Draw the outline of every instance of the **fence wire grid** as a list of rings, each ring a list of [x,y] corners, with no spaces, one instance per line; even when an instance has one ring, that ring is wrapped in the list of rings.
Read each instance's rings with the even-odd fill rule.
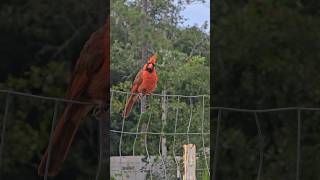
[[[208,95],[187,96],[183,95],[168,95],[165,91],[161,94],[152,94],[148,99],[148,108],[146,112],[142,113],[140,107],[139,101],[135,103],[135,107],[128,118],[120,117],[130,93],[121,91],[111,90],[111,134],[111,162],[111,170],[112,178],[117,179],[169,179],[182,179],[183,173],[183,144],[195,144],[197,149],[196,158],[196,178],[200,180],[209,180],[210,170],[209,172],[210,152],[210,133],[209,118],[210,104]]]
[[[256,172],[254,173],[255,179],[259,180],[271,176],[264,176],[270,169],[265,169],[271,167],[267,164],[270,163],[270,155],[267,155],[266,151],[266,147],[268,135],[263,133],[264,127],[263,129],[262,123],[266,126],[266,122],[271,120],[275,122],[288,119],[297,121],[294,123],[285,120],[286,125],[290,125],[291,130],[291,134],[295,134],[295,145],[289,147],[295,147],[296,153],[293,157],[289,158],[289,164],[295,164],[295,166],[286,165],[292,168],[287,170],[286,178],[290,175],[290,179],[294,179],[298,180],[302,179],[301,174],[302,169],[301,166],[301,157],[302,137],[301,132],[303,128],[301,114],[304,113],[303,116],[305,120],[313,116],[313,118],[317,118],[319,114],[314,114],[320,111],[320,108],[296,107],[292,107],[276,108],[255,110],[238,108],[216,107],[211,107],[212,127],[214,127],[213,141],[212,147],[213,157],[211,162],[212,170],[212,174],[211,178],[214,180],[224,177],[229,177],[224,173],[228,173],[228,171],[222,167],[229,162],[225,159],[221,160],[221,154],[226,158],[225,154],[227,149],[230,151],[228,156],[232,155],[230,153],[234,147],[231,147],[226,140],[228,137],[222,133],[229,133],[230,128],[243,132],[246,130],[242,129],[238,130],[243,125],[238,125],[244,121],[247,121],[246,126],[251,123],[251,127],[255,127],[256,131],[257,141],[255,141],[257,148],[257,161],[253,166]],[[246,128],[252,131],[254,128],[248,127],[243,127],[241,128]],[[252,134],[247,138],[254,138]],[[239,118],[242,122],[238,122]],[[268,115],[268,117],[263,117]],[[280,137],[278,137],[279,142]]]
[[[157,94],[151,95],[148,100],[149,107],[145,113],[139,112],[139,102],[136,103],[135,107],[128,118],[122,118],[121,114],[127,99],[131,93],[115,90],[111,90],[110,100],[111,104],[110,109],[110,133],[111,167],[110,171],[113,179],[154,179],[182,179],[183,171],[183,164],[182,160],[183,152],[182,144],[195,144],[197,149],[197,158],[196,171],[197,179],[209,179],[210,146],[209,113],[210,109],[209,104],[209,95],[203,95],[191,96],[179,95]],[[12,98],[16,97],[36,99],[47,102],[53,102],[53,114],[51,120],[51,124],[50,137],[51,137],[57,120],[60,115],[58,111],[60,103],[91,105],[95,106],[98,105],[90,102],[75,101],[62,98],[58,98],[41,96],[7,90],[0,90],[0,94],[5,94],[4,110],[1,129],[0,156],[0,169],[2,169],[3,155],[6,143],[6,132],[7,124],[10,120],[8,115],[11,108]],[[102,170],[99,163],[95,179],[99,179],[99,175]],[[48,179],[48,173],[46,169],[44,180]],[[49,155],[50,157],[51,138],[49,140]],[[131,160],[135,160],[134,162],[128,162]],[[126,165],[131,163],[131,166]],[[48,170],[48,163],[46,168]],[[138,169],[132,167],[139,167]],[[112,166],[118,164],[118,166]]]

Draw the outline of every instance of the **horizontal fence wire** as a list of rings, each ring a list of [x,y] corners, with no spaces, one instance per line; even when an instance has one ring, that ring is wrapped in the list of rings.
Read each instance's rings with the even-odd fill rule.
[[[141,169],[139,170],[121,170],[124,172],[129,172],[144,171],[150,171],[153,169]],[[203,168],[201,169],[196,169],[196,171],[205,171],[208,169]],[[167,171],[175,171],[178,169],[167,169]],[[111,171],[121,171],[118,169],[111,169]]]
[[[177,133],[161,132],[131,132],[116,130],[110,130],[110,132],[117,133],[127,134],[136,135],[150,134],[151,135],[167,135],[171,136],[176,135],[210,135],[210,133],[209,132],[205,133],[187,132],[183,133],[175,132]]]
[[[320,111],[320,108],[312,107],[290,107],[276,108],[258,109],[244,109],[238,108],[220,107],[210,107],[211,110],[220,110],[227,111],[244,112],[248,112],[255,113],[253,112],[261,113],[270,112],[287,111],[293,110],[310,111]]]
[[[203,96],[208,98],[211,96],[207,94],[199,95],[188,95],[172,94],[161,94],[153,93],[152,96],[167,97],[179,97],[192,98],[203,97]],[[125,91],[115,90],[111,90],[111,92],[119,93],[124,94],[139,94],[137,93],[133,93]]]
[[[75,104],[92,105],[100,105],[98,104],[93,102],[89,102],[73,100],[61,98],[52,97],[44,96],[34,95],[29,93],[25,93],[19,92],[8,90],[0,90],[0,93],[5,93],[13,95],[28,97],[33,98],[45,100],[51,101],[55,101],[69,103]]]
[[[98,105],[100,104],[88,101],[83,101],[73,100],[62,98],[53,97],[45,96],[35,95],[28,93],[19,92],[10,90],[0,90],[0,93],[4,93],[21,96],[46,100],[53,101],[63,102],[75,104],[94,105]],[[191,96],[186,95],[168,94],[166,95],[153,93],[152,96],[157,96],[164,97],[162,96],[171,97],[185,97],[190,98],[195,97],[193,98],[202,97],[209,97],[211,96],[206,94],[202,95],[189,95]],[[114,90],[110,90],[112,96],[113,91],[114,93],[129,94],[139,94],[137,93],[133,93],[124,91]]]

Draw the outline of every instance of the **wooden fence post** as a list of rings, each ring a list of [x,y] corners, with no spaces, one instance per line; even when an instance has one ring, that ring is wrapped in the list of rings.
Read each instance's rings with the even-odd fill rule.
[[[184,171],[183,180],[196,180],[196,148],[195,144],[185,144],[184,146],[183,144],[184,150],[184,154],[183,158],[184,164]]]
[[[162,127],[166,127],[167,123],[167,99],[166,94],[167,94],[166,90],[163,90],[162,93],[163,97],[162,98],[162,102],[161,106],[163,111],[162,112],[161,121],[162,119]],[[161,153],[166,164],[167,156],[167,151],[166,138],[165,136],[161,136]]]

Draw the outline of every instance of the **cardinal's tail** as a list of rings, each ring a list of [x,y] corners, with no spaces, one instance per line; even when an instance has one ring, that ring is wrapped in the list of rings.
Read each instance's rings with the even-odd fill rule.
[[[122,114],[123,117],[128,117],[128,116],[132,109],[134,104],[138,98],[138,95],[136,94],[131,94],[127,101],[125,108]]]
[[[88,114],[92,106],[86,105],[69,105],[64,111],[63,115],[60,119],[53,133],[53,136],[48,170],[48,176],[56,176],[62,164],[65,159],[74,136],[79,126],[81,119]],[[43,156],[38,168],[38,176],[44,176],[46,168],[46,164],[48,159],[48,147]]]

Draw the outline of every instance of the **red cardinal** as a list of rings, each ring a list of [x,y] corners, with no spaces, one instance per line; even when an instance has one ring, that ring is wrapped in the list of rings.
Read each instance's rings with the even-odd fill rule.
[[[138,98],[140,95],[140,97],[144,95],[149,95],[154,92],[157,86],[158,78],[155,68],[156,59],[156,55],[152,55],[149,59],[148,61],[139,72],[136,76],[132,86],[131,93],[130,97],[128,99],[124,110],[122,116],[127,118],[132,109],[134,104]]]
[[[82,100],[94,102],[101,104],[101,107],[105,107],[109,97],[108,97],[107,93],[109,89],[109,64],[110,60],[109,49],[109,17],[105,25],[97,31],[92,34],[90,38],[85,44],[81,52],[74,70],[71,82],[68,89],[66,97],[67,99],[76,100]],[[66,158],[69,149],[81,121],[92,109],[94,105],[68,104],[54,131],[53,135],[51,153],[49,164],[48,173],[49,176],[56,176],[63,162]],[[38,167],[38,173],[41,177],[45,174],[46,164],[48,156],[48,147]]]

